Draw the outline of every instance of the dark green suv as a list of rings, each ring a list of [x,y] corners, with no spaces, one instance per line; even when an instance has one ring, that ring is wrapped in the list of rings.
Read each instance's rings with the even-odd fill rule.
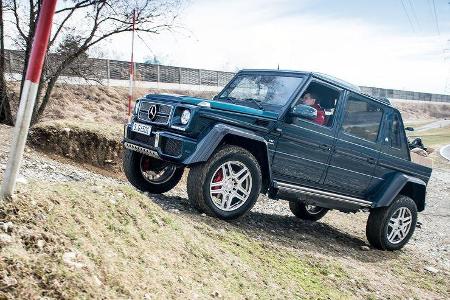
[[[431,168],[412,163],[400,113],[385,99],[379,99],[361,93],[358,87],[326,75],[308,72],[265,70],[244,70],[239,72],[213,100],[171,95],[147,95],[136,102],[132,118],[125,128],[124,139],[124,171],[129,181],[140,190],[152,193],[163,193],[172,189],[180,180],[186,167],[190,168],[187,184],[189,199],[193,206],[203,213],[223,219],[232,219],[242,216],[252,208],[261,192],[273,199],[290,200],[290,207],[295,216],[309,220],[319,220],[330,208],[351,213],[362,209],[370,212],[366,230],[369,241],[375,248],[393,250],[402,248],[414,232],[418,211],[424,211],[426,187],[431,174]]]

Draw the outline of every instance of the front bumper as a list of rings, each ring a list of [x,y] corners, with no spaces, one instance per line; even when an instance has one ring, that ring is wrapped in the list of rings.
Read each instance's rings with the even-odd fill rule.
[[[123,144],[125,148],[147,155],[176,163],[183,164],[183,162],[193,154],[197,146],[197,141],[191,138],[170,132],[164,131],[164,128],[153,127],[150,136],[138,133],[131,130],[133,124],[131,123],[125,125],[124,130],[124,135]]]

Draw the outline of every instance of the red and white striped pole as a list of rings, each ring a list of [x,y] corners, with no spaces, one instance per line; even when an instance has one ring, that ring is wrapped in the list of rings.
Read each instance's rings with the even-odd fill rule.
[[[11,197],[14,190],[17,176],[20,166],[25,146],[36,97],[44,60],[47,49],[57,0],[43,0],[40,12],[27,69],[25,80],[21,93],[21,97],[16,119],[16,123],[7,165],[1,191],[0,198]]]
[[[131,114],[132,107],[134,80],[135,71],[134,60],[134,45],[135,25],[136,17],[135,10],[133,10],[132,23],[132,38],[131,51],[130,72],[130,80],[129,84],[128,103],[128,118]]]

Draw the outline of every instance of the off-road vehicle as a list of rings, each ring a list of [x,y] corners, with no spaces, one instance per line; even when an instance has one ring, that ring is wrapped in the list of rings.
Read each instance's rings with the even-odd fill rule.
[[[211,100],[186,96],[151,94],[137,100],[132,116],[124,131],[124,171],[131,184],[142,191],[153,193],[164,193],[175,187],[182,177],[184,168],[188,167],[187,190],[190,203],[201,212],[223,219],[233,219],[242,216],[252,208],[261,192],[273,199],[290,200],[290,209],[296,217],[306,220],[318,220],[331,209],[347,212],[370,211],[366,229],[368,241],[376,248],[388,250],[400,249],[408,242],[416,227],[417,213],[425,209],[426,188],[432,169],[412,162],[401,116],[387,99],[379,99],[362,93],[358,87],[327,75],[309,72],[269,70],[244,70],[237,73],[218,95]]]

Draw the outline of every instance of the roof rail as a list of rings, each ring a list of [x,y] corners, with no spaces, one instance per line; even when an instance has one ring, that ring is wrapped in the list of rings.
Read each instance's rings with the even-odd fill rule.
[[[386,104],[391,105],[391,104],[390,100],[386,97],[378,97],[377,99]]]

